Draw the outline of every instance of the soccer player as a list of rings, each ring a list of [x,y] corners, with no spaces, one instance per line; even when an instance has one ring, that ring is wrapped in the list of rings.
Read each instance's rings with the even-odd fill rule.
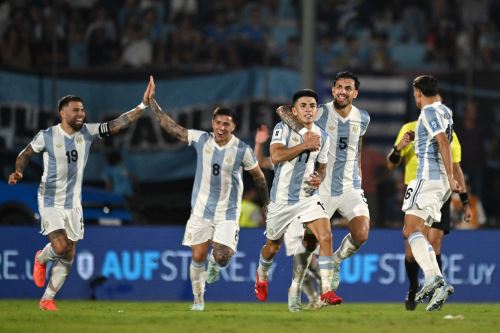
[[[150,94],[151,107],[163,129],[183,143],[194,147],[197,154],[197,164],[191,203],[192,210],[186,228],[182,244],[191,247],[192,253],[192,259],[190,267],[190,276],[194,298],[194,303],[190,309],[194,311],[204,311],[204,299],[205,283],[212,283],[219,279],[220,268],[226,267],[237,248],[239,229],[238,221],[240,213],[243,188],[242,169],[248,171],[252,177],[265,208],[269,202],[268,189],[264,175],[257,162],[252,148],[233,135],[236,125],[234,114],[230,109],[218,107],[213,112],[212,125],[213,133],[185,128],[176,123],[168,113],[162,111],[155,98],[155,89],[154,84]],[[208,261],[208,268],[205,270],[210,244],[212,248]]]
[[[361,187],[361,153],[362,137],[366,132],[370,119],[369,115],[366,111],[359,109],[351,103],[357,98],[360,85],[359,78],[350,72],[341,72],[336,75],[331,91],[334,101],[319,106],[315,121],[316,125],[323,129],[328,133],[331,143],[328,156],[328,161],[325,179],[319,188],[319,195],[330,218],[332,218],[336,210],[349,221],[349,233],[345,236],[340,245],[333,255],[334,263],[334,274],[332,282],[332,288],[335,292],[339,285],[339,274],[341,262],[356,253],[368,238],[370,221],[368,205]],[[289,110],[289,107],[284,106],[277,109],[277,113],[290,128],[304,136],[308,129],[301,125]]]
[[[454,292],[453,287],[445,282],[437,262],[436,255],[428,240],[427,232],[429,227],[434,223],[440,223],[441,217],[441,208],[453,191],[459,192],[462,188],[453,175],[453,170],[450,143],[453,136],[453,128],[452,111],[440,102],[440,98],[438,94],[437,80],[432,76],[428,75],[417,76],[413,83],[413,89],[416,106],[421,110],[416,126],[414,147],[418,162],[417,177],[408,184],[405,195],[402,209],[405,213],[403,235],[408,241],[413,256],[425,274],[425,285],[416,293],[415,301],[420,302],[432,296],[425,310],[430,311],[439,310],[450,294]]]
[[[309,302],[307,306],[310,309],[319,309],[322,305],[320,298],[320,294],[315,285],[321,288],[320,274],[318,261],[316,256],[310,254],[315,250],[306,248],[308,245],[307,240],[303,242],[303,238],[309,239],[312,235],[314,239],[314,235],[307,233],[304,236],[304,229],[301,223],[292,223],[284,235],[284,242],[287,256],[293,256],[294,268],[293,272],[300,272],[305,269],[304,263],[309,262],[302,284],[302,290],[307,297]],[[254,149],[256,157],[262,169],[273,169],[274,167],[270,156],[265,156],[263,150],[263,146],[268,140],[270,136],[268,127],[265,125],[260,125],[255,134],[255,144]],[[309,244],[316,246],[316,241],[311,241]]]
[[[138,119],[143,111],[149,104],[149,92],[152,86],[152,77],[150,81],[140,104],[132,110],[123,114],[111,121],[104,123],[85,123],[85,112],[82,98],[74,95],[67,95],[60,99],[58,106],[61,122],[45,130],[40,131],[18,156],[15,165],[15,171],[9,175],[8,183],[14,185],[23,178],[23,172],[31,157],[35,154],[43,152],[44,170],[38,192],[38,206],[41,218],[41,234],[48,236],[49,242],[42,250],[37,251],[34,260],[33,280],[36,286],[40,288],[44,287],[46,280],[46,266],[49,261],[53,261],[49,283],[39,303],[40,310],[56,311],[57,307],[54,298],[63,285],[72,265],[76,250],[76,243],[84,237],[84,226],[81,201],[81,190],[84,170],[90,150],[90,146],[95,139],[115,134],[127,127]]]
[[[413,142],[417,121],[413,121],[403,125],[400,130],[396,139],[395,144],[391,152],[387,157],[387,167],[391,171],[399,165],[402,159],[404,161],[405,170],[404,182],[406,186],[417,176],[417,158],[415,154]],[[427,234],[428,239],[434,250],[439,268],[442,269],[441,260],[441,249],[444,236],[450,232],[451,225],[450,212],[450,198],[441,208],[441,223],[433,223]],[[419,288],[418,277],[419,267],[412,254],[407,240],[405,240],[405,267],[410,285],[405,302],[406,309],[411,311],[416,309],[415,296]],[[454,131],[451,146],[451,151],[454,176],[459,182],[463,189],[465,189],[464,178],[460,165],[461,157],[461,145]],[[465,191],[459,194],[462,200],[462,205],[464,209],[464,221],[470,220],[470,208],[468,200],[468,195]]]
[[[329,142],[327,134],[314,124],[314,118],[317,112],[317,95],[314,91],[306,89],[294,93],[292,111],[298,121],[310,131],[303,137],[293,131],[285,124],[281,122],[276,125],[273,131],[270,148],[271,158],[274,165],[274,177],[271,192],[271,201],[268,206],[266,225],[266,242],[260,253],[259,265],[256,273],[255,294],[260,301],[266,301],[268,293],[268,272],[272,264],[273,258],[278,252],[281,246],[284,234],[291,223],[299,223],[312,232],[319,242],[320,248],[319,264],[322,283],[322,291],[321,300],[326,304],[338,304],[343,300],[331,290],[331,283],[333,272],[332,243],[332,236],[328,217],[317,194],[317,190],[325,174]],[[288,305],[290,312],[301,311],[300,295],[302,282],[305,270],[294,273],[292,284],[288,294]]]

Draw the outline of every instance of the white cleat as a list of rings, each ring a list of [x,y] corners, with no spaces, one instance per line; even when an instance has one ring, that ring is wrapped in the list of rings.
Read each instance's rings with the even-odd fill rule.
[[[204,311],[204,303],[195,303],[191,305],[190,308],[191,311]]]
[[[450,285],[445,283],[444,286],[440,287],[434,291],[433,297],[426,308],[426,311],[436,311],[441,310],[442,307],[444,303],[450,295],[454,293],[454,288]]]
[[[445,283],[443,277],[438,275],[435,275],[435,276],[426,280],[425,284],[416,294],[415,298],[415,302],[423,302],[427,299],[429,299],[438,288],[443,286]]]

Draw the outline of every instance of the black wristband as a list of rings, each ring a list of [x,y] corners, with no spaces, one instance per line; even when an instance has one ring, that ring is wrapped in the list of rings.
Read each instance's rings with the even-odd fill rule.
[[[465,205],[470,203],[468,193],[466,192],[462,192],[464,193],[459,193],[459,196],[463,206],[464,205]]]
[[[390,154],[388,158],[390,162],[394,164],[398,164],[400,161],[401,156],[399,151],[397,151],[396,147],[394,147]]]

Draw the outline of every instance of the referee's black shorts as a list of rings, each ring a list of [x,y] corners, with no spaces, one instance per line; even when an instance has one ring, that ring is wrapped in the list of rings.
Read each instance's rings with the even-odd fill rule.
[[[441,209],[441,222],[439,223],[433,223],[431,227],[432,228],[443,230],[444,234],[446,235],[450,233],[451,225],[450,207],[451,201],[451,195],[450,197],[443,205]]]

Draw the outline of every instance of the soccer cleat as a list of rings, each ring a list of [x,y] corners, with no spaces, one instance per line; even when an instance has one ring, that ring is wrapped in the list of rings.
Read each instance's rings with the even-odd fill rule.
[[[327,306],[328,305],[334,305],[341,304],[342,302],[342,298],[339,296],[333,291],[329,291],[327,292],[322,294],[321,296],[321,300],[323,304],[323,305]]]
[[[40,310],[45,311],[58,311],[58,309],[54,300],[42,300],[44,299],[40,300],[39,305]]]
[[[40,288],[44,287],[46,280],[46,265],[40,263],[38,259],[38,257],[42,251],[43,250],[38,250],[35,255],[34,261],[33,276],[33,280],[36,286]]]
[[[204,311],[204,303],[194,303],[190,306],[190,310],[193,311]]]
[[[220,276],[220,267],[215,261],[209,260],[207,271],[207,277],[206,282],[209,284],[213,283],[219,280]]]
[[[331,287],[334,292],[338,289],[340,280],[339,277],[340,267],[340,263],[334,262],[333,265],[333,274],[331,283]]]
[[[289,289],[288,296],[288,308],[290,312],[301,312],[302,310],[301,301],[300,290],[298,295],[292,295]]]
[[[268,294],[268,281],[267,279],[262,281],[259,280],[259,276],[257,272],[256,276],[255,289],[254,289],[257,299],[262,302],[266,301]]]
[[[417,302],[415,300],[416,293],[419,287],[415,288],[417,289],[410,288],[407,294],[405,301],[405,306],[406,310],[410,311],[414,311],[415,310],[417,306]]]
[[[417,302],[423,302],[431,297],[435,290],[440,287],[444,285],[444,280],[442,276],[436,275],[434,277],[427,279],[426,280],[425,285],[416,293],[415,300]]]
[[[445,301],[447,300],[448,296],[454,293],[454,287],[449,284],[444,283],[444,285],[435,290],[434,294],[431,300],[426,308],[426,311],[434,311],[441,310],[442,307]]]

